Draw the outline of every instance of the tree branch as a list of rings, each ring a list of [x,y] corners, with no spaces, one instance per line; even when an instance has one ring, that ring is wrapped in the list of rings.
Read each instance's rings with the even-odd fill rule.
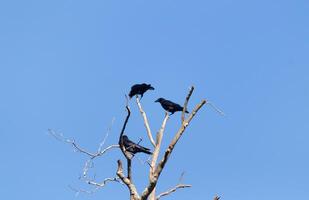
[[[169,115],[166,111],[165,116],[160,129],[157,134],[156,139],[156,143],[154,151],[152,156],[151,169],[154,169],[151,172],[152,175],[154,172],[155,167],[159,154],[160,150],[163,137],[164,132],[166,125],[167,122],[169,118]]]
[[[56,138],[56,139],[67,143],[72,145],[75,150],[86,155],[90,157],[85,163],[83,170],[83,174],[82,178],[88,183],[89,178],[88,180],[87,176],[89,169],[90,168],[92,167],[94,159],[101,156],[106,153],[110,150],[115,148],[119,148],[119,144],[111,145],[102,150],[102,146],[103,146],[106,140],[106,136],[103,141],[104,142],[101,142],[97,152],[95,153],[90,152],[82,148],[76,143],[74,139],[69,139],[65,138],[62,134],[57,133],[54,131],[50,129],[48,130],[49,134]]]
[[[135,186],[131,181],[129,178],[125,177],[123,173],[123,169],[121,160],[119,160],[117,161],[118,165],[118,168],[116,173],[117,175],[128,188],[130,192],[130,199],[133,200],[139,200],[140,198],[140,197]]]
[[[173,188],[167,191],[160,194],[156,197],[156,200],[158,200],[162,197],[169,195],[179,189],[184,188],[192,187],[191,185],[179,184],[177,185]]]
[[[87,180],[86,182],[90,185],[92,185],[98,187],[103,187],[109,182],[116,182],[120,183],[119,178],[115,177],[113,178],[108,178],[104,179],[101,183],[96,182],[92,180]]]
[[[90,152],[82,148],[76,143],[74,139],[70,139],[66,138],[61,134],[60,133],[56,133],[54,130],[50,129],[48,129],[48,133],[56,139],[58,140],[72,145],[75,150],[79,152],[83,153],[91,157],[95,157],[96,154]]]
[[[108,151],[114,148],[119,148],[119,145],[117,144],[113,144],[115,145],[111,145],[107,147],[99,152],[96,152],[98,153],[94,155],[93,158],[101,156],[104,154]]]
[[[166,125],[167,122],[169,118],[169,114],[166,112],[165,111],[165,116],[163,121],[161,127],[156,136],[156,143],[154,151],[153,150],[152,160],[150,164],[150,169],[149,178],[150,182],[153,178],[154,180],[154,174],[156,166],[156,165],[160,151],[164,132]],[[150,195],[150,199],[153,200],[155,199],[155,188],[154,188]]]
[[[101,145],[103,144],[100,144],[101,147],[98,149],[101,150],[95,153],[90,152],[84,149],[77,144],[74,139],[69,139],[65,138],[62,134],[57,133],[51,129],[48,130],[48,131],[50,135],[57,139],[57,140],[65,142],[72,145],[75,150],[79,152],[87,155],[93,159],[97,157],[101,156],[107,152],[107,151],[113,149],[113,148],[117,148],[120,146],[118,145],[111,145],[102,150],[102,146]]]
[[[119,139],[119,141],[122,135],[123,135],[127,124],[130,116],[131,115],[131,111],[129,106],[127,105],[126,104],[127,115],[125,119],[125,121],[123,125],[122,130],[121,130]]]
[[[90,157],[85,163],[84,166],[82,175],[80,178],[80,180],[84,181],[88,184],[96,187],[94,189],[90,191],[79,189],[75,189],[71,186],[70,188],[75,191],[77,195],[81,192],[82,192],[90,194],[94,193],[97,189],[103,187],[109,182],[115,181],[116,182],[120,183],[119,178],[113,177],[115,178],[108,178],[104,179],[101,183],[97,182],[93,179],[88,178],[88,175],[89,169],[93,167],[93,160],[98,157],[102,156],[104,154],[108,151],[114,148],[118,148],[119,146],[118,144],[112,145],[109,146],[104,149],[102,149],[108,137],[111,127],[109,127],[105,136],[101,143],[100,143],[96,153],[92,153],[84,149],[77,144],[74,139],[68,139],[63,136],[63,134],[59,133],[56,132],[50,129],[48,130],[49,134],[58,140],[69,144],[77,151],[82,153]]]
[[[194,90],[194,86],[191,86],[188,94],[185,101],[183,108],[181,117],[182,121],[182,123],[185,119],[185,111],[187,111],[187,106],[191,96]]]
[[[89,169],[93,166],[93,160],[98,157],[101,156],[109,150],[113,148],[117,148],[120,146],[118,145],[112,145],[99,152],[92,157],[86,161],[83,169],[83,174],[82,178],[87,182],[89,179],[87,178]]]
[[[169,190],[158,195],[155,199],[155,200],[159,200],[161,197],[166,196],[174,192],[179,189],[184,188],[192,187],[191,185],[185,184],[181,184],[182,178],[183,180],[184,173],[185,172],[183,172],[180,177],[179,180],[178,184],[173,188]]]
[[[127,176],[128,178],[132,183],[132,172],[131,165],[132,167],[131,160],[132,159],[127,159],[127,174],[128,172]]]
[[[136,97],[136,101],[140,112],[143,118],[145,127],[147,132],[148,137],[150,141],[153,146],[154,147],[155,147],[155,143],[153,138],[149,124],[149,122],[146,114],[141,105],[140,101],[138,97]]]
[[[94,188],[91,190],[77,189],[71,186],[71,185],[67,186],[73,191],[75,192],[75,195],[76,197],[80,195],[78,194],[84,193],[89,194],[93,194],[97,191],[99,187]]]
[[[124,134],[125,129],[131,114],[131,111],[128,105],[128,104],[126,105],[127,115],[123,125],[121,132],[120,131],[119,141],[118,143],[123,154],[125,155],[126,159],[132,159],[133,155],[126,151],[126,150],[124,146],[121,141],[123,140],[121,139],[123,134]]]

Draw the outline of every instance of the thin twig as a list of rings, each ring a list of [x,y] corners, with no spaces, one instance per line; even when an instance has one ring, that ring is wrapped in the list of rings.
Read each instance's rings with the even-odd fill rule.
[[[226,116],[224,112],[213,104],[213,103],[209,101],[208,100],[206,104],[210,105],[213,109],[221,115],[224,116]]]
[[[182,121],[182,123],[185,119],[185,113],[187,110],[187,106],[191,96],[194,90],[194,86],[191,86],[188,94],[185,101],[183,108],[181,117]]]
[[[92,180],[87,180],[86,182],[90,185],[92,185],[98,187],[103,187],[109,182],[115,182],[122,183],[118,180],[120,179],[116,177],[112,178],[108,178],[104,179],[101,183],[96,182]]]
[[[89,194],[93,194],[100,188],[96,187],[95,188],[91,190],[77,189],[70,185],[68,187],[73,191],[75,192],[75,196],[77,197],[80,196],[78,195],[82,193]]]
[[[93,162],[94,159],[101,156],[107,152],[108,151],[114,148],[119,148],[119,145],[111,145],[107,147],[104,149],[102,149],[106,141],[111,128],[109,128],[103,140],[99,145],[98,149],[96,153],[92,153],[82,148],[76,143],[74,139],[68,139],[64,137],[62,133],[57,133],[54,131],[50,129],[48,130],[49,134],[58,140],[69,144],[72,145],[75,150],[84,154],[85,154],[90,157],[85,163],[84,166],[82,175],[83,176],[79,178],[84,181],[88,184],[96,187],[95,189],[90,191],[84,190],[78,190],[71,187],[70,188],[75,191],[77,195],[82,192],[85,193],[91,194],[96,191],[99,187],[103,187],[105,186],[107,182],[114,181],[121,183],[120,182],[117,178],[105,178],[103,182],[99,183],[95,181],[88,178],[88,173],[90,168],[93,168],[94,163]]]
[[[136,143],[139,145],[141,141],[142,143],[143,139],[140,137],[138,142]]]
[[[104,154],[108,151],[114,148],[119,148],[119,145],[117,144],[113,144],[115,145],[111,145],[102,150],[100,151],[102,152],[98,152],[97,155],[96,153],[94,157],[98,157]]]
[[[87,178],[87,174],[88,174],[90,168],[92,168],[94,164],[93,163],[93,158],[92,160],[91,158],[87,160],[84,165],[83,172],[83,177],[82,175],[83,179],[86,179]]]
[[[179,189],[184,188],[188,188],[193,186],[191,185],[179,184],[177,185],[173,188],[167,191],[162,193],[156,197],[156,200],[158,200],[162,197],[169,195]]]
[[[181,183],[184,177],[185,173],[186,172],[182,172],[179,179],[178,183]]]
[[[108,137],[115,120],[115,118],[114,116],[109,127],[108,128],[103,140],[102,141],[99,145],[99,147],[97,151],[97,152],[101,152],[102,149]]]
[[[48,129],[49,134],[58,140],[61,141],[71,144],[74,148],[76,150],[79,152],[83,153],[91,157],[94,157],[95,155],[95,154],[88,151],[82,148],[76,143],[74,139],[69,139],[65,138],[62,134],[57,133],[51,129]]]
[[[91,153],[80,147],[79,146],[76,142],[75,144],[75,141],[72,141],[71,143],[73,147],[79,151],[80,152],[86,154],[91,157],[96,157],[96,154]]]
[[[89,156],[93,159],[93,158],[98,157],[104,154],[109,150],[114,148],[118,148],[120,146],[118,145],[111,145],[107,147],[99,152],[93,153],[88,151],[81,147],[76,143],[74,139],[69,139],[65,138],[62,134],[59,134],[54,131],[50,129],[49,130],[49,134],[58,140],[61,141],[65,142],[72,145],[76,151],[80,152]]]
[[[173,188],[169,190],[158,195],[158,196],[154,199],[159,200],[161,197],[166,196],[176,191],[177,189],[184,188],[192,187],[192,185],[185,184],[181,184],[182,180],[184,176],[185,172],[182,172],[179,179],[178,184]]]
[[[114,148],[119,148],[119,145],[111,145],[106,148],[102,150],[100,151],[102,152],[98,152],[88,160],[85,163],[83,170],[83,177],[86,178],[88,173],[90,167],[91,168],[93,165],[93,160],[98,157],[103,155],[104,154],[108,151]]]

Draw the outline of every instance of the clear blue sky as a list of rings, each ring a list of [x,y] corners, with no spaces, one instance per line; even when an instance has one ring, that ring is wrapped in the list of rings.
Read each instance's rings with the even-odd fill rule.
[[[30,1],[0,1],[0,134],[1,180],[0,199],[62,200],[75,199],[74,193],[67,186],[88,189],[77,180],[86,157],[73,151],[70,147],[51,138],[47,133],[47,128],[53,128],[78,141],[84,147],[94,151],[114,116],[115,120],[108,144],[115,144],[125,115],[124,95],[133,83],[149,82],[157,89],[146,94],[142,102],[149,116],[154,133],[159,127],[164,114],[161,107],[152,101],[161,96],[182,103],[190,85],[195,85],[196,89],[188,109],[203,98],[207,98],[225,111],[227,117],[222,117],[208,107],[204,108],[193,122],[178,145],[162,175],[158,190],[163,191],[176,184],[182,171],[186,171],[184,183],[192,184],[193,188],[180,191],[165,199],[211,199],[215,193],[221,195],[223,200],[284,200],[308,198],[309,174],[308,145],[309,137],[308,108],[309,96],[309,25],[309,4],[307,0],[212,1],[198,0],[188,1],[180,0],[134,1],[104,0],[83,1],[79,0]],[[92,195],[80,195],[76,199],[129,199],[126,188],[117,184],[112,184]],[[115,174],[116,160],[123,156],[116,150],[96,163],[96,172],[98,180]],[[133,113],[126,133],[134,140],[144,137],[143,145],[150,146],[136,105],[131,104]],[[141,164],[136,158],[134,178],[140,191],[146,183],[147,166]],[[164,147],[175,132],[181,115],[175,114],[170,119],[165,137]],[[141,161],[148,158],[140,154]]]

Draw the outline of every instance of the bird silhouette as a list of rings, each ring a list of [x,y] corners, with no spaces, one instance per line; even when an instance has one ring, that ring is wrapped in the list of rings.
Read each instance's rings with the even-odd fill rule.
[[[140,152],[148,154],[152,154],[149,149],[138,144],[137,144],[130,140],[129,139],[126,135],[122,135],[120,140],[120,144],[122,144],[125,148],[126,151],[131,153],[133,155]]]
[[[163,98],[160,98],[158,99],[154,102],[159,102],[163,108],[167,111],[171,113],[171,115],[178,111],[183,111],[183,107],[178,104],[173,102],[169,100],[167,100]],[[184,112],[189,113],[187,110]]]
[[[136,95],[141,95],[141,99],[143,97],[144,93],[148,90],[154,90],[154,87],[151,86],[151,84],[141,83],[143,84],[136,84],[131,87],[131,92],[130,90],[129,97],[131,98]]]

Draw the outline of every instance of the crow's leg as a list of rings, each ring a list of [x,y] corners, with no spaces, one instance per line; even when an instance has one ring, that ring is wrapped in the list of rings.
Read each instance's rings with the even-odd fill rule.
[[[175,112],[171,112],[171,114],[169,116],[173,115]]]

